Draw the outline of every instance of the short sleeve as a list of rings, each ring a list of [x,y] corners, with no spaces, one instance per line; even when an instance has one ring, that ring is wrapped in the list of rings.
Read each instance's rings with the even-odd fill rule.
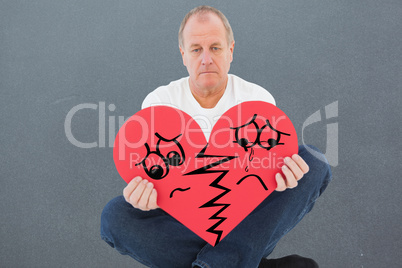
[[[150,92],[145,98],[142,103],[141,109],[144,109],[157,104],[161,103],[161,101],[155,92]]]

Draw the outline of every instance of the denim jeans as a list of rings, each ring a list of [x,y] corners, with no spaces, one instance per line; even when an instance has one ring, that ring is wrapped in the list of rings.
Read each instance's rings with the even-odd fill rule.
[[[173,268],[198,266],[203,267],[258,267],[261,258],[268,256],[273,250],[280,239],[294,227],[312,208],[316,200],[325,189],[331,179],[331,170],[323,154],[319,159],[308,152],[315,147],[299,146],[299,155],[308,163],[310,170],[299,182],[297,187],[280,192],[275,191],[270,195],[216,246],[212,247],[164,211],[160,209],[145,212],[133,207],[120,196],[113,199],[105,206],[101,219],[101,238],[123,255],[128,255],[145,265],[151,267]]]

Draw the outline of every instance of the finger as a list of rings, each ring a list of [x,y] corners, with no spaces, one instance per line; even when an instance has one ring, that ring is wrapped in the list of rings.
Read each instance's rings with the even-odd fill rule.
[[[150,196],[153,188],[153,184],[150,182],[145,182],[145,180],[142,182],[145,184],[145,188],[139,200],[138,204],[137,204],[139,209],[146,211],[150,210],[148,206]]]
[[[285,161],[285,163],[292,172],[296,180],[300,180],[302,178],[304,174],[300,168],[294,160],[289,157],[286,157],[284,161]]]
[[[280,173],[277,173],[275,177],[276,178],[277,186],[276,191],[282,192],[283,191],[287,189],[285,181]]]
[[[294,154],[292,157],[292,158],[300,168],[305,175],[309,170],[309,167],[307,163],[297,154]]]
[[[129,203],[129,199],[132,193],[142,179],[142,178],[138,176],[136,177],[130,181],[127,185],[123,190],[123,195],[127,203],[128,201]]]
[[[286,184],[287,188],[293,188],[297,186],[299,184],[294,176],[292,171],[285,165],[283,165],[282,168],[282,172],[284,173],[286,180]]]
[[[148,208],[152,209],[156,209],[160,207],[157,204],[157,192],[153,187],[148,203]]]
[[[139,183],[132,193],[129,199],[131,204],[135,207],[138,208],[138,203],[145,188],[145,184],[149,181],[145,180],[142,180],[141,183]]]

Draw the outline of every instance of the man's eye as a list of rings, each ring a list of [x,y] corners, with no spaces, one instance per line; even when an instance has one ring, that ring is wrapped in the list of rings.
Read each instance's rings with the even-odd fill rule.
[[[216,47],[213,47],[212,50],[217,51],[221,48]]]
[[[197,53],[201,50],[199,49],[193,49],[192,52]]]

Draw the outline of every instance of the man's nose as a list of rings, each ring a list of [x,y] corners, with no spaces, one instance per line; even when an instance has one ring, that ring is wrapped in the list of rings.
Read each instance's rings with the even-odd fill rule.
[[[202,62],[200,62],[204,65],[207,65],[212,63],[212,59],[211,55],[209,51],[204,50],[204,52],[202,54]]]

